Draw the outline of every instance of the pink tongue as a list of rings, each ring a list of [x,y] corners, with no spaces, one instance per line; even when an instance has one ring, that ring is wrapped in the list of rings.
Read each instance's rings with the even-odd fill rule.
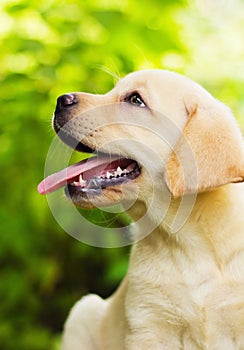
[[[92,157],[94,158],[87,159],[72,165],[58,172],[51,175],[46,178],[38,185],[37,189],[40,194],[47,194],[56,190],[61,187],[66,186],[68,181],[84,172],[102,165],[104,165],[118,159],[118,157]]]

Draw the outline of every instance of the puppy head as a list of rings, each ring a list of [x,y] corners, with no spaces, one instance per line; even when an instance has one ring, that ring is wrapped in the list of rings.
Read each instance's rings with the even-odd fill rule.
[[[86,166],[82,163],[71,169],[68,176],[59,175],[51,179],[46,187],[43,183],[39,188],[41,193],[46,193],[63,186],[67,185],[66,192],[76,205],[86,207],[110,205],[125,199],[146,201],[153,187],[159,190],[166,184],[170,192],[176,197],[191,193],[205,191],[230,182],[244,181],[244,150],[240,133],[229,110],[193,81],[175,73],[159,70],[134,72],[117,83],[114,89],[104,95],[95,95],[83,93],[73,93],[59,98],[53,121],[55,130],[63,141],[80,151],[96,153],[97,160],[88,162]],[[149,181],[148,173],[152,174],[153,183]]]

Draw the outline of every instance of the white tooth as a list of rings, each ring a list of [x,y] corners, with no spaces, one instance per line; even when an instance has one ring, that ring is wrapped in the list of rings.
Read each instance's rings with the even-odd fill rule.
[[[84,181],[81,173],[79,177],[79,182],[80,186],[84,186],[85,182],[86,183],[85,179]]]
[[[121,168],[118,166],[116,170],[115,174],[121,176],[122,172],[123,172]]]
[[[107,177],[109,180],[110,176],[113,176],[113,174],[107,171],[106,175],[106,179]]]

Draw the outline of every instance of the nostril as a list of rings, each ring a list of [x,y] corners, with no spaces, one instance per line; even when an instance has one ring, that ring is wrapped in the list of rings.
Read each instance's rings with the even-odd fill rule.
[[[58,97],[57,102],[57,107],[62,109],[63,108],[74,105],[74,104],[78,103],[77,99],[75,95],[76,94],[65,94]]]

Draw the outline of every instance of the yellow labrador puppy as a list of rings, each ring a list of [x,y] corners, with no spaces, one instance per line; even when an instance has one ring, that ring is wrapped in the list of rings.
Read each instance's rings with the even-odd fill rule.
[[[241,135],[230,110],[196,83],[181,75],[164,70],[136,71],[120,80],[110,92],[104,95],[95,95],[84,93],[72,93],[59,97],[53,122],[55,130],[63,141],[80,151],[95,152],[96,156],[87,161],[81,162],[47,178],[39,186],[39,192],[45,194],[66,185],[66,194],[77,206],[89,208],[122,203],[135,222],[132,251],[128,273],[117,291],[107,300],[102,300],[99,296],[89,295],[81,299],[72,309],[65,326],[62,350],[173,350],[177,349],[194,350],[244,350],[244,185],[244,147]]]

